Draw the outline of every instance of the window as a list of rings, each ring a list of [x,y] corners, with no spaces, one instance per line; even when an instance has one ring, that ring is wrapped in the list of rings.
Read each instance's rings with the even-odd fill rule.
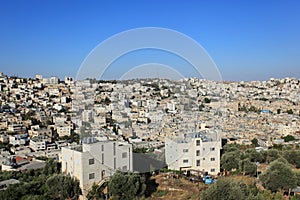
[[[116,158],[114,158],[114,169],[116,169]]]
[[[102,143],[101,150],[104,151],[104,145]]]
[[[197,150],[196,152],[196,156],[200,156],[200,150]]]
[[[94,160],[94,158],[90,159],[89,160],[89,165],[91,165],[95,163]]]
[[[125,152],[122,153],[122,158],[127,158],[127,153]]]
[[[104,153],[102,153],[102,164],[104,164]]]
[[[184,163],[188,163],[188,159],[184,159],[183,162]]]
[[[200,160],[196,160],[196,166],[200,166]]]
[[[127,171],[127,166],[123,166],[122,169],[122,171]]]
[[[89,179],[94,179],[95,178],[95,174],[94,173],[90,173],[89,175]]]
[[[214,172],[215,172],[215,169],[213,168],[209,171]]]
[[[205,158],[202,159],[205,160]]]
[[[183,149],[183,153],[187,153],[188,151],[188,149]]]
[[[215,158],[212,158],[209,160],[214,161],[215,161]]]
[[[200,140],[196,140],[196,146],[200,146]]]
[[[203,148],[203,151],[205,151],[205,148]]]
[[[213,147],[209,149],[212,151],[215,151],[215,148]]]

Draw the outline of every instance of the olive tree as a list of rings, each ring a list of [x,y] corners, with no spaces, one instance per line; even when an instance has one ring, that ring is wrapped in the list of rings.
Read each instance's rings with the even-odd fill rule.
[[[222,155],[221,160],[221,167],[226,170],[229,171],[233,169],[238,169],[240,160],[240,157],[239,152],[235,151],[231,152],[227,152]]]
[[[291,164],[298,168],[300,167],[300,151],[298,150],[288,150],[283,153],[283,157]]]
[[[295,175],[289,165],[279,160],[274,160],[263,174],[260,175],[260,179],[262,182],[264,187],[274,192],[282,190],[287,190],[292,189],[296,187],[296,184]]]
[[[47,197],[51,198],[52,199],[62,199],[60,200],[69,199],[78,199],[82,192],[79,185],[79,181],[77,179],[67,176],[65,176],[61,174],[56,174],[47,179],[46,184],[47,194],[46,192]]]
[[[118,171],[113,175],[109,181],[108,186],[108,190],[110,194],[111,194],[113,198],[118,199],[131,200],[144,195],[145,189],[146,189],[145,178],[136,173],[123,173]]]
[[[248,185],[245,183],[241,181],[237,181],[233,179],[229,178],[222,178],[212,185],[207,189],[201,192],[201,199],[204,200],[242,200],[240,199],[249,200],[258,200],[262,199],[262,197],[258,192],[254,184],[250,185]]]

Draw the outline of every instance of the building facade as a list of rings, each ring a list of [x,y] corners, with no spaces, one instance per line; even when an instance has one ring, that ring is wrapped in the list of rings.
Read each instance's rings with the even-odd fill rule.
[[[167,138],[165,141],[165,149],[166,163],[169,169],[176,170],[197,170],[210,173],[214,175],[220,172],[220,159],[221,139],[217,133],[212,133],[208,134],[207,132],[202,132],[198,133],[185,134],[185,137]]]
[[[46,148],[46,137],[41,135],[42,136],[37,136],[30,139],[30,141],[29,146],[32,150],[37,151],[45,150]]]
[[[71,146],[67,146],[62,148],[62,172],[70,175],[77,178],[80,182],[81,188],[87,188],[94,183],[99,183],[103,179],[112,175],[118,170],[123,172],[132,171],[133,167],[132,158],[132,145],[126,142],[112,141],[108,140],[98,141],[89,137],[87,140],[82,143],[82,145]]]

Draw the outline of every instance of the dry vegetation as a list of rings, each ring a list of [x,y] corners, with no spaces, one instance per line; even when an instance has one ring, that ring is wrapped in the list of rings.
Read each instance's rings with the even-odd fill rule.
[[[208,187],[203,183],[193,183],[185,178],[184,176],[179,176],[171,174],[162,174],[155,176],[151,177],[152,180],[153,178],[158,185],[156,192],[155,192],[147,199],[156,200],[164,200],[174,199],[178,200],[185,199],[199,199],[200,192],[198,192]]]

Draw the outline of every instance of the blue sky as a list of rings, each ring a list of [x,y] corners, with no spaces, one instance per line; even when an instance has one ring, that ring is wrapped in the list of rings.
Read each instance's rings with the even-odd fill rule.
[[[96,1],[56,0],[22,0],[18,1],[0,0],[0,71],[10,75],[16,75],[24,77],[32,77],[38,73],[47,76],[56,76],[63,77],[67,75],[75,76],[82,62],[92,49],[104,40],[113,35],[129,29],[143,27],[162,27],[176,30],[189,36],[194,39],[205,48],[217,65],[224,79],[229,80],[264,80],[273,77],[281,78],[286,76],[300,78],[300,1],[259,0],[261,1],[201,1],[197,0],[185,1],[166,1],[152,0],[126,1],[100,0]],[[154,63],[153,53],[137,53],[136,58],[142,55],[150,59],[140,58]],[[118,65],[112,72],[116,71],[123,65]],[[193,76],[191,71],[188,76]]]

